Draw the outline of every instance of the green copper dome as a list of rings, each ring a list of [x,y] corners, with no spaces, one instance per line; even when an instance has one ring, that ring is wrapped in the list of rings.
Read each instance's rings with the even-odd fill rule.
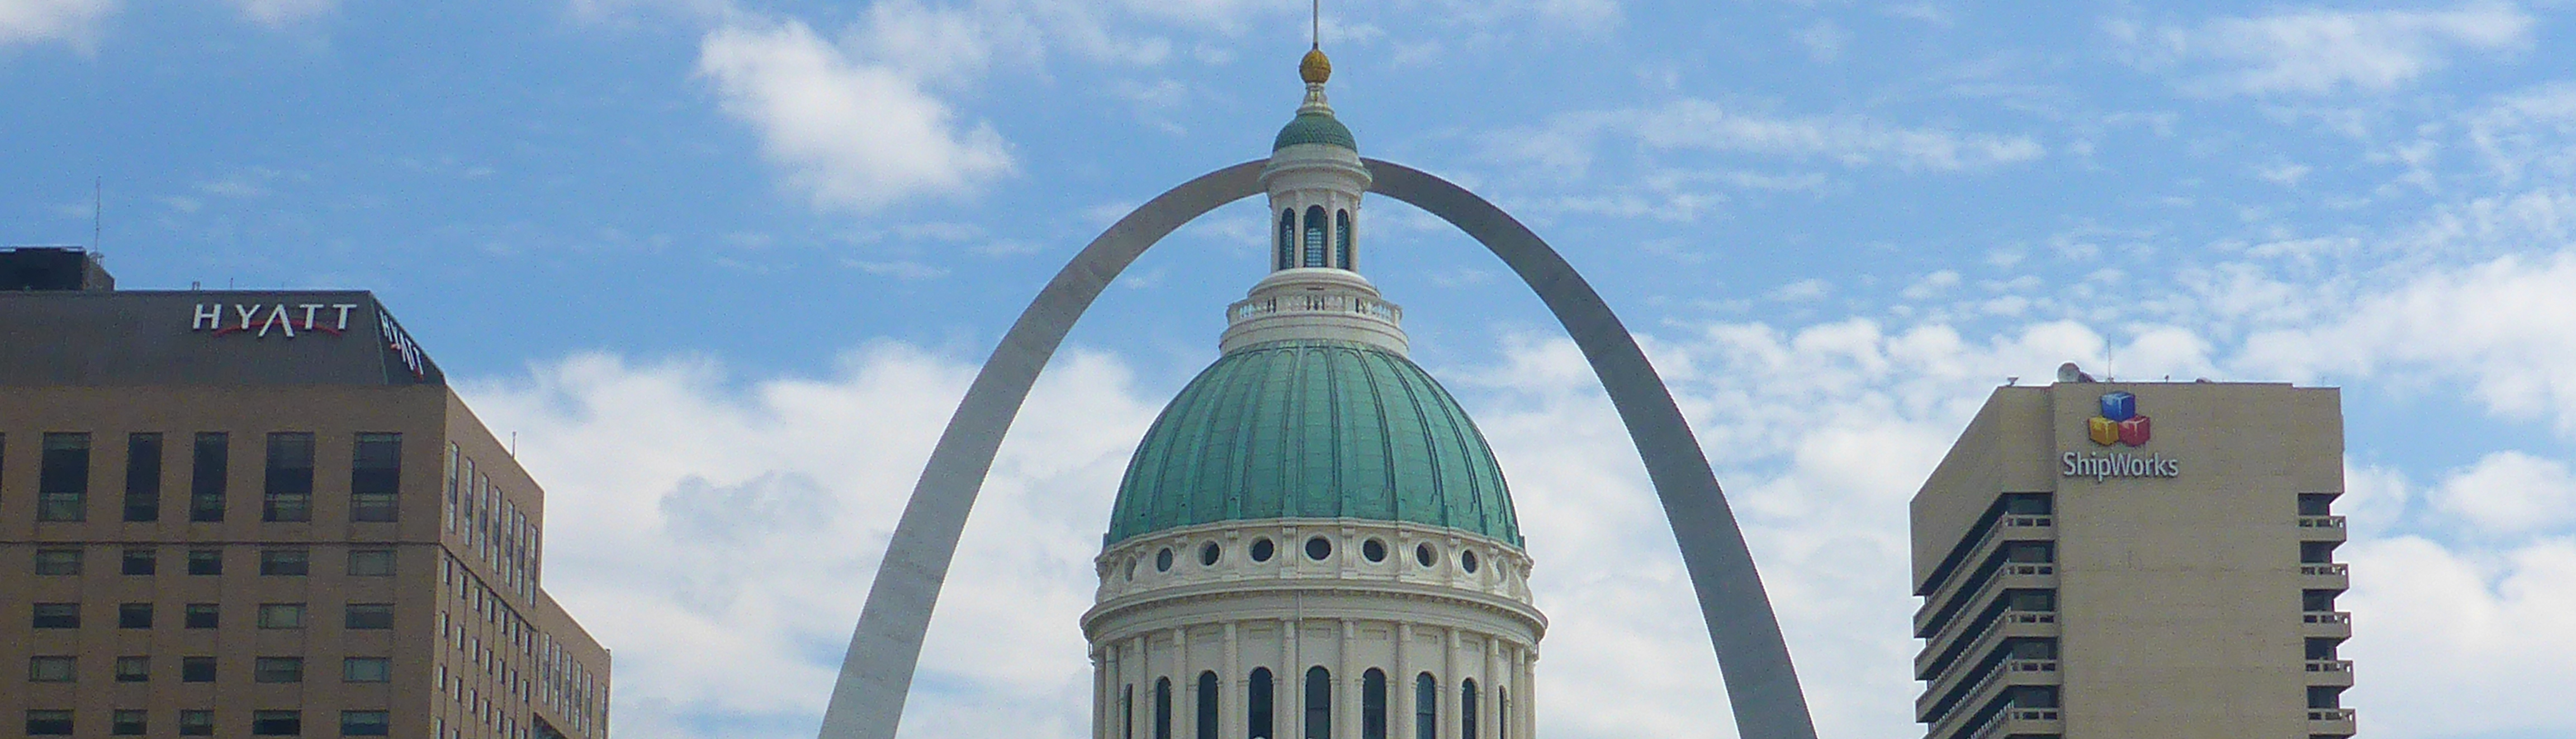
[[[1214,522],[1294,517],[1373,519],[1449,527],[1519,545],[1522,541],[1504,479],[1483,437],[1454,399],[1422,369],[1399,355],[1361,344],[1314,340],[1295,340],[1256,345],[1227,354],[1192,380],[1160,415],[1135,452],[1118,493],[1104,546],[1156,531]]]
[[[1274,141],[1274,152],[1295,144],[1327,144],[1340,146],[1356,152],[1356,141],[1350,130],[1329,113],[1300,113],[1278,133]]]

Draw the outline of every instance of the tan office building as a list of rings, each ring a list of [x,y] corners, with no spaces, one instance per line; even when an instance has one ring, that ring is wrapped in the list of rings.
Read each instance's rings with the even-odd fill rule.
[[[2083,378],[2044,387],[1998,387],[1912,502],[1913,584],[1924,601],[1913,622],[1923,644],[1914,671],[1927,685],[1915,707],[1930,739],[2077,737],[2084,739],[2307,739],[2353,735],[2356,721],[2339,696],[2352,682],[2352,665],[2335,654],[2352,627],[2333,601],[2348,586],[2345,566],[2332,560],[2346,530],[2330,506],[2342,489],[2342,422],[2338,389],[2251,383],[2099,383]]]
[[[40,736],[385,736],[424,739],[605,738],[610,656],[540,588],[544,493],[446,385],[436,367],[368,292],[115,291],[84,254],[92,278],[28,268],[56,255],[0,250],[0,666],[0,734]]]

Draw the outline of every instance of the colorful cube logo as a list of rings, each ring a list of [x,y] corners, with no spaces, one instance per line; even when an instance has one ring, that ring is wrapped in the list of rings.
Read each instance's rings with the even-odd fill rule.
[[[2117,391],[2101,395],[2099,402],[2100,416],[2088,419],[2088,436],[2096,445],[2107,446],[2118,444],[2135,447],[2145,445],[2152,438],[2152,422],[2150,418],[2137,413],[2135,395]]]

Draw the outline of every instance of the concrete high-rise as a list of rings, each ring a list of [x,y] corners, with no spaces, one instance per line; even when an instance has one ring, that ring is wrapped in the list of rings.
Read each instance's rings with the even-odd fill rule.
[[[1915,662],[1916,678],[1928,683],[1915,708],[1931,739],[2009,737],[2309,739],[2352,736],[2356,721],[2339,696],[2352,682],[2352,664],[2336,656],[2352,625],[2334,601],[2347,586],[2347,572],[2332,554],[2345,537],[2344,519],[2330,509],[2342,489],[2342,425],[2339,390],[2260,383],[2096,383],[2070,366],[2053,386],[1997,388],[1912,502],[1913,585],[1924,602],[1912,623],[1924,646]]]
[[[606,736],[609,656],[541,587],[544,493],[447,386],[437,367],[369,293],[350,291],[116,291],[95,262],[68,250],[0,250],[0,324],[0,666],[0,733],[36,736],[384,736],[429,739],[588,739]]]

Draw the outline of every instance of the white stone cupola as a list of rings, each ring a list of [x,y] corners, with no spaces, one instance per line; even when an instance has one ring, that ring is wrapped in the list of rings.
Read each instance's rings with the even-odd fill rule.
[[[1324,91],[1332,66],[1320,49],[1311,49],[1299,64],[1307,92],[1293,119],[1276,136],[1271,157],[1261,173],[1271,213],[1270,256],[1271,274],[1253,287],[1247,299],[1230,306],[1222,350],[1288,339],[1322,339],[1361,342],[1404,355],[1408,342],[1400,326],[1401,308],[1383,299],[1374,285],[1359,273],[1361,199],[1373,180],[1356,151],[1356,142],[1349,129],[1337,120]]]

